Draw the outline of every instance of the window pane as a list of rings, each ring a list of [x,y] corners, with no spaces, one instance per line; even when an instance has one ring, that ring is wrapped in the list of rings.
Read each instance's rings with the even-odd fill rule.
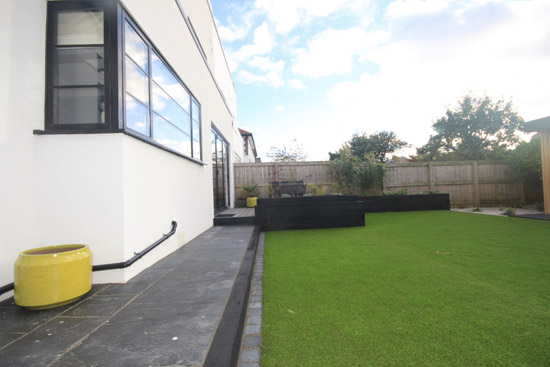
[[[193,138],[200,139],[200,126],[198,122],[193,120]]]
[[[164,117],[167,120],[171,122],[186,133],[187,135],[191,135],[190,128],[190,117],[186,112],[155,84],[153,84],[153,110]]]
[[[128,95],[126,95],[126,103],[125,107],[126,117],[126,126],[131,129],[144,135],[150,136],[149,109],[144,106]]]
[[[192,114],[193,120],[198,121],[200,121],[200,114],[199,105],[195,102],[197,101],[193,100],[192,107]]]
[[[153,120],[153,137],[155,141],[174,150],[186,155],[191,156],[191,144],[190,137],[155,113],[154,115]]]
[[[192,136],[193,140],[197,142],[200,142],[201,137],[200,134],[200,127],[198,123],[199,122],[193,121],[192,125],[193,129],[193,133]],[[198,151],[194,148],[194,156],[200,156],[200,150]],[[199,155],[195,155],[196,153]]]
[[[161,87],[189,114],[190,96],[178,80],[162,61],[159,58],[155,53],[152,53],[152,76],[154,81]]]
[[[127,21],[125,24],[125,51],[137,64],[144,72],[148,73],[148,46],[131,26]]]
[[[200,142],[195,140],[193,140],[193,157],[197,159],[200,159],[201,157],[201,151]]]
[[[61,89],[55,89],[54,96],[54,124],[77,124],[100,123],[104,123],[105,121],[103,88],[65,88]]]
[[[104,52],[103,47],[83,47],[74,48],[61,48],[57,49],[57,62],[56,85],[104,85]]]
[[[149,96],[148,92],[149,88],[148,78],[130,59],[126,57],[125,69],[126,77],[126,91],[130,93],[139,100],[148,106],[149,100]]]
[[[104,31],[103,27],[104,23],[103,11],[96,9],[88,10],[75,10],[59,11],[57,15],[57,45],[66,45],[104,44]]]

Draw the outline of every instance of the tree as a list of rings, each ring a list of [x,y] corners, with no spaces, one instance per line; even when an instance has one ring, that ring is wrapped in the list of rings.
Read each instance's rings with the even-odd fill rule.
[[[304,153],[302,145],[297,143],[296,139],[293,139],[292,146],[283,145],[282,148],[272,147],[270,148],[270,152],[266,154],[268,158],[275,162],[298,162],[305,161],[308,155]]]
[[[504,152],[515,146],[520,140],[516,133],[523,123],[523,119],[515,112],[511,101],[498,100],[494,101],[486,95],[480,97],[466,95],[459,102],[458,106],[453,110],[448,109],[445,114],[432,125],[435,134],[430,136],[428,143],[417,150],[417,154],[424,160],[468,160],[491,159],[502,157]]]
[[[345,144],[338,152],[334,153],[329,152],[330,160],[338,159],[342,154],[346,145],[348,146],[352,155],[359,161],[368,161],[369,155],[372,155],[378,162],[383,163],[386,161],[386,155],[394,152],[408,145],[405,141],[398,139],[395,133],[390,131],[382,131],[377,133],[368,135],[365,133],[353,135],[351,140]]]
[[[527,183],[537,185],[542,185],[542,173],[541,150],[541,140],[540,135],[537,134],[532,138],[530,142],[520,142],[516,149],[510,152],[508,159],[510,163],[514,168],[522,180]]]
[[[364,194],[382,191],[385,170],[384,165],[377,160],[371,152],[364,155],[362,160],[353,155],[352,149],[348,143],[345,143],[339,151],[336,156],[333,156],[330,165],[334,184],[332,188],[347,194],[351,194],[358,189],[360,194]]]

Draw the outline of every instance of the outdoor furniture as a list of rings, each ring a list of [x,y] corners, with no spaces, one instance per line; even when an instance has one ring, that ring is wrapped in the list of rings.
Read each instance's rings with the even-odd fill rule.
[[[279,197],[284,194],[289,195],[294,197],[299,196],[303,196],[306,192],[306,186],[302,180],[297,181],[278,181],[270,182],[271,188],[271,194],[275,197]]]

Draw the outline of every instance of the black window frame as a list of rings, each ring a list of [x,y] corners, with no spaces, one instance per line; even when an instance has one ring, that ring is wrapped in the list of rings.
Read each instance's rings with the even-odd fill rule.
[[[128,12],[123,10],[118,27],[121,33],[121,39],[119,51],[120,60],[120,65],[123,70],[120,75],[121,84],[121,122],[125,133],[148,143],[169,151],[186,158],[197,162],[203,164],[203,150],[202,146],[203,140],[202,115],[202,105],[191,91],[179,76],[176,71],[146,34],[135,21]],[[153,125],[153,117],[155,113],[152,107],[152,89],[154,81],[152,75],[152,61],[154,53],[164,64],[189,95],[190,99],[189,110],[189,120],[191,152],[190,156],[155,141],[152,135]],[[148,46],[148,63],[149,111],[150,136],[145,135],[126,127],[126,102],[125,97],[126,91],[125,48],[124,29],[127,21],[133,29]],[[199,126],[199,147],[200,151],[197,158],[194,155],[193,132],[193,102],[197,103],[199,116],[198,120]],[[163,88],[158,86],[165,92]]]
[[[211,126],[212,146],[214,146],[214,150],[212,153],[212,170],[218,172],[219,168],[218,166],[219,162],[218,151],[218,142],[222,144],[221,151],[222,149],[221,168],[222,173],[221,182],[221,186],[224,200],[223,205],[220,205],[221,198],[218,196],[220,187],[220,178],[217,173],[213,173],[213,186],[214,192],[213,201],[215,213],[223,209],[228,208],[231,204],[230,179],[231,174],[230,169],[232,168],[230,157],[231,146],[219,129],[212,122]]]
[[[119,83],[117,70],[118,54],[112,51],[117,49],[118,37],[117,27],[119,10],[116,2],[108,1],[78,1],[74,2],[50,1],[47,6],[46,58],[46,82],[45,105],[45,129],[52,132],[65,133],[110,132],[116,132],[121,130],[118,123],[119,101],[116,97]],[[105,123],[75,124],[56,124],[54,120],[54,93],[55,89],[54,80],[54,69],[56,65],[56,43],[57,29],[56,16],[59,11],[74,10],[85,10],[92,8],[103,9],[104,18],[104,40],[103,44],[104,62],[104,83]]]
[[[47,1],[46,48],[45,131],[36,130],[35,134],[41,135],[48,134],[123,133],[164,150],[205,166],[203,147],[202,105],[162,54],[137,23],[118,1],[106,0],[75,0],[71,1]],[[85,10],[90,8],[102,9],[104,14],[104,41],[103,45],[104,59],[104,84],[105,122],[82,124],[56,124],[54,120],[54,75],[54,69],[57,65],[56,60],[57,12],[71,10]],[[166,66],[190,96],[189,117],[191,156],[175,150],[154,140],[151,135],[147,136],[126,127],[125,89],[125,70],[124,27],[127,20],[132,27],[147,44],[149,48],[148,55],[150,64],[153,51]],[[193,103],[197,104],[198,108],[199,142],[199,152],[195,157]],[[149,103],[151,107],[152,77],[149,73],[149,89],[150,99]],[[149,108],[150,125],[152,130],[153,109]]]

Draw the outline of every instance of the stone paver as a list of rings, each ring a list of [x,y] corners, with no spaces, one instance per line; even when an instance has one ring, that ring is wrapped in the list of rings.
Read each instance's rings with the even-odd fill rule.
[[[47,366],[53,367],[68,366],[162,366],[175,365],[198,366],[203,365],[236,279],[254,229],[253,226],[214,227],[160,261],[125,284],[118,284],[94,286],[92,291],[76,303],[50,310],[31,311],[15,306],[12,298],[0,303],[0,365],[8,367]],[[252,351],[246,354],[249,367],[259,361],[259,348],[257,353]]]

